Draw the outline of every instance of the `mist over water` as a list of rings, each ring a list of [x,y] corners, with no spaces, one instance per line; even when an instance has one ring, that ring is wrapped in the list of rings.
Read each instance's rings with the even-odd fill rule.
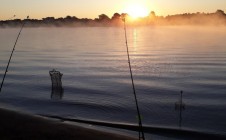
[[[34,114],[47,114],[67,117],[129,123],[136,124],[137,122],[135,105],[132,90],[125,45],[124,30],[118,27],[108,27],[104,28],[100,27],[85,28],[25,28],[22,33],[13,56],[0,98],[1,107],[25,111]],[[197,130],[215,132],[225,134],[226,124],[226,56],[226,32],[225,27],[202,27],[196,26],[166,27],[146,27],[128,28],[128,41],[135,84],[144,125],[151,125],[173,127],[179,127],[179,111],[175,109],[175,102],[179,101],[180,91],[184,90],[183,99],[185,105],[185,109],[182,113],[182,120],[181,124],[182,128],[187,128]],[[19,29],[15,28],[10,28],[6,29],[0,29],[0,76],[1,80],[6,66]],[[64,74],[62,79],[64,91],[62,100],[51,100],[51,83],[49,72],[54,68]]]

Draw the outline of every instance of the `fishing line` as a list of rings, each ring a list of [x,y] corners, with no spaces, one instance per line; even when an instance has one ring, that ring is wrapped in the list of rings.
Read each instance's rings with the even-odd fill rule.
[[[8,71],[9,65],[11,61],[12,56],[15,50],[16,45],[20,35],[22,31],[24,26],[26,23],[26,21],[24,21],[24,23],[22,25],[17,37],[13,48],[8,62],[4,75],[2,81],[0,89],[0,93],[1,93],[5,78]],[[30,16],[27,16],[27,20],[29,17]]]
[[[139,140],[141,140],[141,138],[144,140],[145,140],[145,139],[142,123],[141,116],[138,104],[138,100],[137,99],[135,87],[134,82],[132,70],[131,65],[129,50],[127,38],[126,22],[126,17],[124,16],[123,15],[122,19],[124,23],[125,38],[126,44],[127,54],[129,67],[131,80],[132,82],[133,92],[135,100],[137,113],[138,115],[138,119],[139,123],[138,121],[139,127]]]

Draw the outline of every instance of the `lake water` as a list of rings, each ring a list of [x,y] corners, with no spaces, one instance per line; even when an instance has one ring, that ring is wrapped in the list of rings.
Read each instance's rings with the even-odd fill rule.
[[[124,34],[123,28],[105,27],[87,27],[83,28],[24,28],[20,37],[10,65],[0,97],[0,103],[1,107],[24,111],[34,114],[40,114],[55,115],[65,117],[98,120],[112,122],[120,122],[133,124],[137,124],[136,110],[128,66]],[[132,68],[137,95],[144,125],[164,127],[178,127],[207,132],[226,134],[226,27],[221,27],[131,27],[127,28],[129,49],[130,51]],[[5,29],[0,29],[0,79],[2,79],[10,54],[19,30],[18,28],[7,28]],[[64,91],[63,96],[61,100],[51,99],[51,83],[49,72],[53,68],[60,71],[63,75],[62,79]],[[179,111],[175,109],[175,102],[179,101],[180,93],[183,89],[183,101],[186,109],[182,111],[182,119],[180,123]]]

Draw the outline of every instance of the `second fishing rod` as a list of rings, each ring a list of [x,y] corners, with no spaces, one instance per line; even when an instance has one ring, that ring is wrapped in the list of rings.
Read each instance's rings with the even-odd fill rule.
[[[8,70],[12,57],[15,50],[15,48],[16,46],[21,33],[26,23],[26,20],[30,17],[28,16],[27,15],[27,19],[23,21],[22,25],[18,34],[15,42],[13,48],[11,52],[11,54],[6,67],[5,72],[3,76],[3,77],[0,88],[0,93],[1,93],[3,86],[5,78],[7,74]]]
[[[129,66],[131,80],[132,84],[133,92],[135,100],[136,108],[138,117],[139,131],[139,140],[145,140],[145,138],[142,124],[141,115],[139,108],[137,97],[136,92],[134,81],[132,70],[130,58],[128,43],[127,38],[126,22],[126,16],[125,14],[122,18],[124,25],[125,38],[126,44],[127,54]]]

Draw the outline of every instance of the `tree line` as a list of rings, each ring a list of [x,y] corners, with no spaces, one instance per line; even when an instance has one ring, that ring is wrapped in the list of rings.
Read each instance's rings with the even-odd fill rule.
[[[20,20],[22,19],[5,20],[1,20],[0,23],[0,27],[4,28],[5,27],[14,27],[21,26],[21,24],[25,21],[27,22],[26,26],[31,27],[42,27],[51,26],[62,27],[67,26],[71,27],[84,26],[94,27],[99,26],[119,26],[123,25],[122,17],[128,17],[127,20],[127,24],[133,26],[139,26],[160,25],[226,25],[226,15],[223,10],[218,10],[214,13],[199,13],[201,12],[193,13],[188,13],[172,15],[165,16],[165,17],[161,16],[157,16],[154,11],[151,11],[149,15],[145,17],[139,18],[135,20],[129,20],[131,19],[129,15],[125,13],[120,14],[115,12],[111,18],[104,14],[99,15],[98,18],[93,19],[87,18],[78,18],[75,16],[69,16],[57,18],[53,17],[47,17],[40,19],[28,19]]]

